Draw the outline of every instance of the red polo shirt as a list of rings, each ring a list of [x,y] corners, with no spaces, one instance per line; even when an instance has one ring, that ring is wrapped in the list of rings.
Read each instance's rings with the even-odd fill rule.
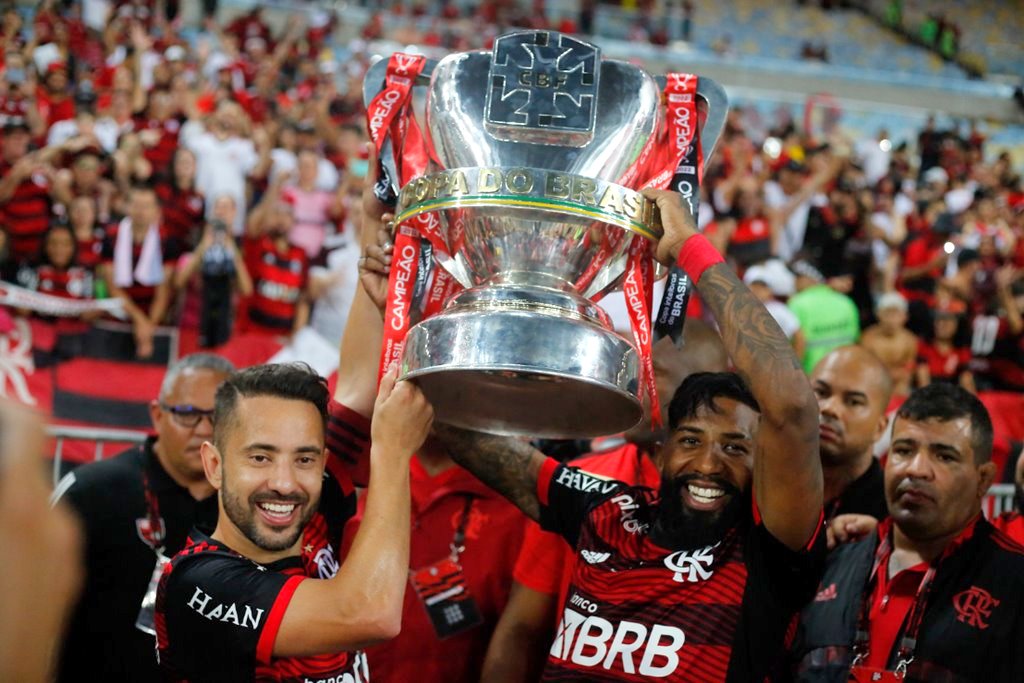
[[[525,516],[515,507],[464,469],[455,465],[432,477],[424,469],[415,456],[411,464],[412,518],[410,569],[421,569],[448,557],[455,532],[464,513],[466,497],[473,499],[465,531],[465,549],[460,558],[468,590],[478,607],[484,623],[442,640],[438,638],[420,599],[408,583],[405,591],[401,632],[397,637],[381,645],[365,650],[372,680],[387,681],[477,681],[493,629],[506,604],[512,579],[512,570],[521,541]],[[346,529],[346,552],[366,506],[362,497],[358,512]]]
[[[515,564],[514,578],[517,582],[532,590],[550,595],[558,595],[558,607],[564,603],[577,558],[575,551],[557,534],[543,531],[537,523],[528,520],[521,550]],[[627,443],[613,450],[586,455],[570,463],[587,472],[604,478],[617,480],[632,485],[643,485],[658,489],[660,482],[660,474],[651,460],[640,453],[636,445]],[[562,616],[559,611],[556,618]]]
[[[875,668],[885,669],[897,638],[908,616],[916,598],[918,589],[928,568],[927,563],[922,562],[898,573],[890,579],[887,572],[880,568],[879,575],[873,595],[870,613],[869,657],[866,666]],[[883,567],[887,564],[891,553],[883,563]]]

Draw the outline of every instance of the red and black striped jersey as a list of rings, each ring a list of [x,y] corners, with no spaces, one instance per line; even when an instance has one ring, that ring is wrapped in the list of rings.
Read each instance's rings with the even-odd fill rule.
[[[356,511],[356,497],[351,476],[354,471],[364,470],[369,450],[369,420],[333,400],[328,408],[327,440],[328,458],[318,510],[303,529],[301,554],[265,566],[255,563],[198,530],[193,530],[185,548],[166,566],[158,588],[155,620],[160,667],[170,681],[274,681],[304,683],[308,680],[331,680],[355,683],[369,680],[366,658],[362,652],[341,652],[309,657],[281,658],[272,657],[275,638],[291,597],[300,582],[307,579],[330,579],[340,567],[341,536],[345,525]]]
[[[286,333],[291,331],[296,315],[298,304],[306,289],[309,269],[308,258],[302,248],[292,245],[283,253],[279,252],[270,238],[262,238],[247,255],[247,263],[254,285],[254,292],[249,302],[249,321],[265,328]]]
[[[19,272],[18,277],[19,283],[29,289],[42,293],[63,298],[87,300],[94,298],[93,275],[88,269],[80,266],[75,266],[65,269],[58,269],[49,265],[41,265],[34,267],[28,267]]]
[[[703,548],[665,548],[655,543],[648,534],[657,517],[658,493],[650,488],[605,480],[549,460],[537,478],[543,528],[562,534],[576,549],[577,559],[543,681],[723,681],[750,683],[775,675],[784,666],[787,641],[793,634],[798,609],[813,596],[825,560],[824,534],[817,533],[804,551],[794,552],[772,536],[762,524],[756,510],[714,544]]]
[[[8,231],[10,239],[11,255],[15,261],[26,261],[36,256],[40,250],[43,235],[50,225],[52,205],[49,180],[41,173],[33,173],[19,184],[10,198],[2,206],[0,217]],[[11,165],[0,161],[0,177],[11,171]]]
[[[162,121],[141,116],[134,119],[133,126],[136,133],[146,130],[154,130],[160,132],[160,137],[155,145],[143,148],[143,156],[152,166],[154,175],[160,175],[170,170],[172,159],[178,145],[180,130],[185,117],[172,117]]]
[[[341,652],[309,657],[273,657],[273,650],[276,637],[289,603],[300,582],[311,576],[306,552],[300,557],[291,557],[266,565],[258,564],[195,529],[186,546],[165,568],[158,587],[155,621],[159,662],[167,680],[196,682],[269,681],[303,683],[311,679],[368,681],[368,674],[365,657],[361,652]],[[318,512],[310,524],[323,523]]]
[[[155,190],[160,203],[163,218],[162,237],[176,243],[182,252],[190,250],[195,239],[200,235],[204,220],[205,206],[204,197],[193,189],[189,190],[179,190],[170,182],[163,182],[156,185]]]

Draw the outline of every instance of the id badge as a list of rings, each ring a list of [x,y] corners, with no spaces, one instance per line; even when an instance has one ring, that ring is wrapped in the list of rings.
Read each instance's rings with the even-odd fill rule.
[[[158,585],[166,565],[171,561],[159,549],[156,553],[156,563],[148,586],[142,601],[135,625],[137,629],[156,637],[155,620],[155,607]]]
[[[411,582],[427,612],[438,638],[443,639],[459,634],[482,623],[482,619],[475,601],[468,591],[461,566],[450,558],[445,558],[439,562],[411,572]]]
[[[904,680],[904,676],[894,671],[880,669],[858,665],[851,668],[850,673],[849,683],[897,683]]]

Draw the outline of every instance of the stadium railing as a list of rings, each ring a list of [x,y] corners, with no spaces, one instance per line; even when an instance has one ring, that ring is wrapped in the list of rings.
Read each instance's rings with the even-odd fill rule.
[[[56,487],[62,475],[61,471],[64,447],[67,441],[84,442],[91,442],[94,446],[94,461],[100,461],[103,457],[105,445],[110,443],[132,445],[142,443],[147,439],[147,433],[140,431],[106,428],[80,427],[57,425],[51,425],[47,427],[47,436],[54,440],[53,463],[53,482]]]

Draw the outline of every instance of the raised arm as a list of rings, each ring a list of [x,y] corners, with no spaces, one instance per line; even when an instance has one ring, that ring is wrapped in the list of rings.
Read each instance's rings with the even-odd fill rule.
[[[805,547],[817,527],[822,507],[823,486],[818,447],[818,408],[814,394],[789,341],[771,315],[728,266],[718,258],[716,263],[697,274],[696,287],[702,299],[715,315],[726,347],[736,367],[760,405],[761,415],[754,466],[754,491],[759,511],[766,527],[774,536],[793,549]],[[711,249],[705,239],[697,233],[695,223],[675,192],[647,189],[644,194],[658,204],[666,231],[657,248],[657,259],[664,264],[671,264],[682,249],[687,257],[682,265],[696,270],[702,259],[693,257],[699,249]]]
[[[382,381],[373,416],[370,478],[363,519],[350,550],[336,576],[328,580],[306,580],[299,585],[284,615],[273,649],[274,656],[305,656],[356,649],[394,637],[400,630],[403,599],[408,579],[411,506],[409,464],[412,454],[420,447],[430,428],[433,412],[420,391],[409,382],[395,382],[395,371],[387,374]]]

